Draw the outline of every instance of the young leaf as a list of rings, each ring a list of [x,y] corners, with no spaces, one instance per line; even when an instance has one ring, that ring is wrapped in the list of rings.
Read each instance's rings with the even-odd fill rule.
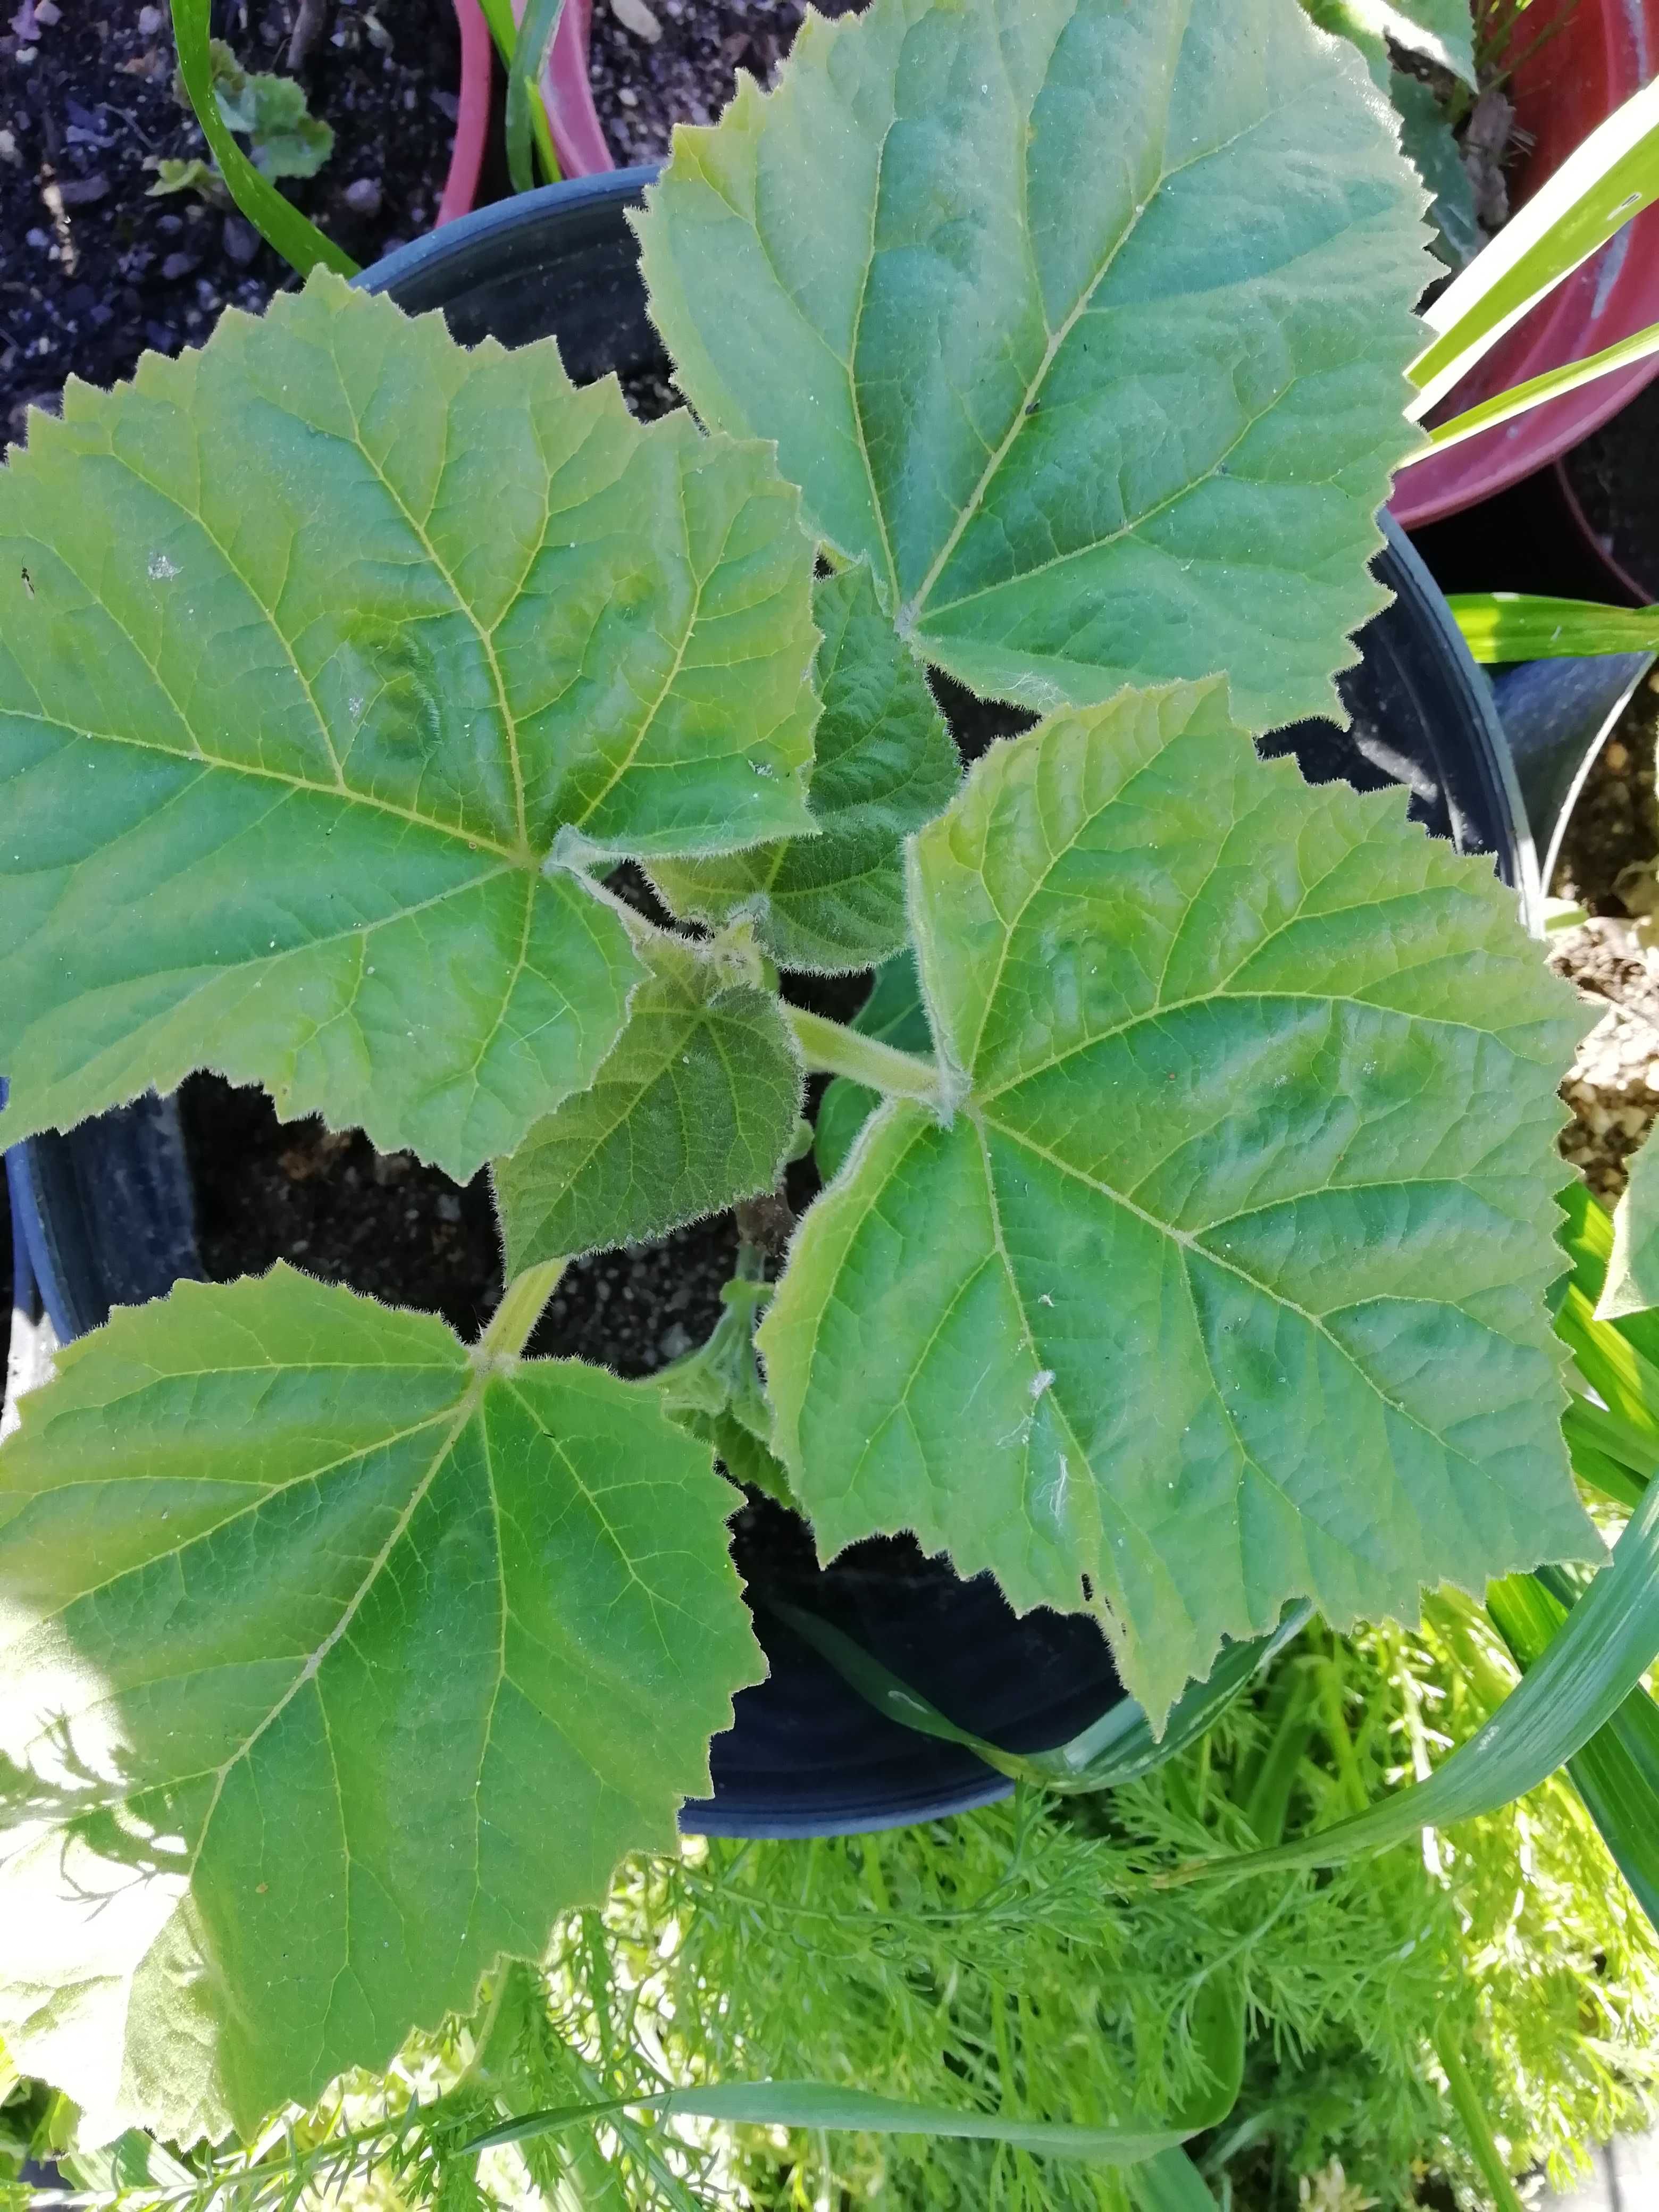
[[[1462,270],[1480,249],[1482,236],[1476,214],[1472,181],[1446,112],[1430,87],[1419,79],[1395,70],[1389,74],[1389,93],[1401,119],[1402,149],[1431,195],[1431,218],[1437,234],[1434,252],[1452,270]]]
[[[593,1075],[615,1041],[640,967],[621,921],[558,859],[702,851],[804,830],[813,721],[811,551],[769,455],[698,434],[683,415],[643,430],[629,420],[614,382],[575,392],[552,347],[459,349],[435,315],[416,320],[321,273],[257,321],[228,313],[203,352],[171,362],[147,356],[134,383],[106,396],[70,383],[62,423],[40,420],[0,477],[0,775],[10,837],[0,848],[0,1060],[13,1079],[0,1142],[74,1121],[208,1060],[236,1080],[264,1082],[288,1114],[315,1110],[466,1176]]]
[[[229,1287],[188,1284],[70,1346],[0,1455],[0,1729],[14,1830],[0,1867],[0,2033],[21,2063],[67,2088],[98,2130],[137,2120],[179,2141],[253,2125],[289,2099],[307,2103],[343,2066],[385,2063],[410,2027],[471,2004],[478,1976],[501,1951],[538,1956],[558,1911],[599,1897],[621,1852],[671,1844],[678,1800],[708,1788],[707,1740],[761,1668],[724,1540],[732,1492],[713,1475],[708,1452],[662,1420],[653,1395],[581,1364],[474,1359],[444,1326],[278,1268]]]
[[[933,1042],[913,957],[907,950],[883,964],[870,995],[850,1026],[900,1050],[931,1054]],[[881,1103],[879,1094],[845,1077],[837,1077],[827,1086],[818,1107],[814,1135],[814,1151],[823,1180],[832,1180],[850,1152],[862,1127]]]
[[[679,1427],[709,1444],[733,1481],[759,1490],[788,1506],[793,1504],[784,1471],[770,1449],[772,1415],[756,1357],[753,1337],[757,1313],[771,1295],[771,1287],[750,1273],[742,1273],[722,1287],[721,1298],[726,1310],[706,1343],[654,1378],[665,1415]]]
[[[967,1572],[991,1569],[1016,1607],[1095,1607],[1114,1637],[1122,1679],[1157,1725],[1185,1681],[1204,1675],[1222,1638],[1265,1634],[1286,1601],[1306,1596],[1334,1622],[1416,1612],[1419,1586],[1448,1579],[1480,1590],[1490,1576],[1596,1542],[1571,1486],[1559,1428],[1563,1395],[1542,1292],[1562,1263],[1554,1241],[1556,1080],[1580,1023],[1567,990],[1546,973],[1488,868],[1421,836],[1399,796],[1304,785],[1293,765],[1260,762],[1213,685],[1170,687],[1054,719],[980,762],[952,808],[911,844],[911,916],[933,1032],[967,1093],[948,1127],[907,1100],[884,1106],[841,1179],[806,1216],[761,1335],[781,1456],[826,1556],[866,1533],[908,1528]]]
[[[1365,569],[1392,469],[1413,443],[1401,416],[1401,375],[1419,337],[1412,308],[1427,278],[1419,184],[1398,154],[1396,125],[1354,53],[1316,32],[1291,0],[1199,0],[1178,10],[1123,7],[1115,0],[878,0],[861,16],[831,23],[809,14],[775,91],[744,81],[717,128],[682,130],[639,227],[653,316],[700,416],[738,435],[771,437],[818,533],[848,556],[866,556],[902,635],[975,690],[1043,709],[1106,699],[1123,684],[1229,670],[1242,718],[1256,729],[1332,709],[1331,672],[1354,658],[1348,637],[1384,597]]]
[[[864,968],[896,952],[906,941],[902,848],[904,836],[943,811],[961,781],[957,756],[921,670],[902,646],[878,605],[869,569],[862,563],[817,583],[813,612],[823,635],[814,673],[823,702],[808,804],[822,834],[753,848],[720,860],[658,864],[653,879],[673,911],[713,924],[751,913],[769,950],[783,966],[831,972]]]
[[[635,934],[651,972],[635,994],[627,1026],[592,1085],[534,1127],[516,1152],[495,1164],[495,1180],[510,1277],[536,1262],[650,1238],[775,1187],[799,1121],[803,1082],[799,1056],[775,993],[762,987],[752,953],[726,942],[706,951],[653,930]]]

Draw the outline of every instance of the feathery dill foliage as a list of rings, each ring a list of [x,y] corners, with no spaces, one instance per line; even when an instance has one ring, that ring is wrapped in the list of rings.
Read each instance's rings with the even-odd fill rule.
[[[568,1917],[540,1972],[517,1964],[495,1978],[479,2014],[410,2043],[388,2075],[344,2076],[315,2112],[281,2115],[246,2156],[193,2160],[201,2186],[173,2197],[182,2211],[291,2212],[326,2199],[392,2212],[483,2212],[529,2202],[650,2212],[879,2202],[907,2212],[1130,2212],[1118,2173],[984,2143],[802,2135],[622,2118],[476,2159],[465,2146],[507,2115],[709,2079],[811,2077],[921,2100],[1104,2121],[1139,2095],[1177,2100],[1200,2070],[1187,2023],[1205,1981],[1225,1974],[1243,1986],[1252,2032],[1243,2097],[1201,2156],[1237,2212],[1276,2212],[1335,2159],[1360,2198],[1403,2208],[1425,2166],[1474,2189],[1479,2179],[1443,2091],[1441,2055],[1453,2041],[1515,2169],[1538,2160],[1565,2178],[1583,2143],[1643,2120],[1659,2036],[1659,1942],[1612,1867],[1578,1798],[1562,1778],[1497,1814],[1342,1869],[1160,1890],[1147,1879],[1164,1865],[1258,1833],[1323,1824],[1472,1734],[1514,1679],[1485,1619],[1462,1601],[1435,1601],[1420,1634],[1380,1631],[1348,1642],[1315,1631],[1198,1746],[1137,1785],[1102,1797],[1054,1802],[1029,1791],[974,1815],[884,1834],[805,1843],[689,1843],[679,1856],[627,1862],[604,1908]]]

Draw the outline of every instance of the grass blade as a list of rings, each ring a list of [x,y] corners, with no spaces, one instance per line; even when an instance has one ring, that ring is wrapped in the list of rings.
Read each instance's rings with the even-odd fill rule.
[[[1571,658],[1659,649],[1659,608],[1627,609],[1571,599],[1504,592],[1454,594],[1447,601],[1474,659],[1487,665],[1555,657]]]
[[[819,1653],[878,1711],[917,1732],[965,1747],[999,1772],[1066,1795],[1121,1786],[1145,1774],[1203,1735],[1255,1677],[1304,1626],[1313,1610],[1307,1604],[1290,1608],[1276,1630],[1262,1638],[1226,1645],[1206,1681],[1191,1685],[1171,1709],[1162,1736],[1155,1737],[1139,1703],[1123,1698],[1077,1736],[1051,1751],[1023,1754],[1009,1752],[960,1728],[832,1623],[774,1599],[771,1609]]]
[[[360,265],[308,220],[254,167],[222,118],[215,94],[210,44],[210,0],[172,0],[172,17],[179,74],[196,118],[224,180],[240,210],[302,276],[320,263],[345,278],[357,275]]]
[[[1216,2212],[1216,2201],[1186,2151],[1176,2148],[1129,2168],[1123,2177],[1138,2212]]]
[[[1569,1772],[1610,1852],[1650,1922],[1659,1928],[1659,1707],[1639,1683],[1606,1724],[1568,1762]],[[1538,1664],[1571,1614],[1568,1607],[1536,1577],[1524,1575],[1495,1582],[1487,1593],[1488,1611],[1524,1674]]]
[[[1451,2100],[1463,2126],[1469,2146],[1492,2196],[1493,2212],[1526,2212],[1507,2166],[1499,2152],[1485,2110],[1461,2051],[1449,2032],[1436,2042],[1437,2053],[1446,2074]]]
[[[1158,2160],[1188,2137],[1219,2124],[1237,2100],[1243,2066],[1243,2005],[1238,1991],[1210,1983],[1201,1990],[1194,2006],[1193,2033],[1214,2086],[1186,2112],[1164,2119],[1133,2118],[1120,2125],[1094,2126],[1028,2120],[1017,2116],[912,2103],[815,2081],[728,2082],[558,2107],[513,2119],[469,2142],[466,2154],[592,2124],[625,2111],[708,2118],[735,2124],[967,2138],[1000,2142],[1027,2151],[1134,2167]],[[1155,2200],[1154,2212],[1187,2212],[1180,2199]]]
[[[1630,220],[1659,197],[1659,81],[1643,87],[1594,131],[1552,177],[1426,311],[1423,319],[1434,336],[1407,372],[1419,392],[1411,412],[1420,420],[1533,304],[1596,252]]]
[[[561,173],[540,90],[550,52],[562,11],[563,0],[527,0],[507,61],[504,130],[509,173],[515,191],[528,191],[536,185],[532,155],[532,133],[550,182],[558,180]]]
[[[1544,403],[1565,396],[1598,378],[1633,365],[1659,349],[1659,325],[1653,325],[1605,349],[1525,380],[1437,425],[1428,432],[1426,446],[1399,465],[1405,469],[1520,416]]]

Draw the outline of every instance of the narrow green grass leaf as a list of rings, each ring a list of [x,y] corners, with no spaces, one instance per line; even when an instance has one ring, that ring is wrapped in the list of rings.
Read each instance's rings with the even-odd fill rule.
[[[850,1164],[805,1217],[761,1334],[781,1455],[826,1557],[868,1533],[908,1528],[966,1572],[991,1570],[1015,1606],[1094,1610],[1154,1728],[1221,1645],[1269,1633],[1287,1602],[1308,1598],[1334,1622],[1416,1613],[1420,1588],[1448,1578],[1478,1591],[1492,1576],[1595,1544],[1571,1486],[1559,1425],[1563,1397],[1543,1292],[1559,1271],[1556,1082],[1583,1019],[1567,988],[1545,972],[1491,870],[1421,835],[1396,793],[1363,796],[1259,760],[1214,684],[1124,695],[1107,708],[1058,716],[980,761],[952,808],[910,844],[912,922],[933,1035],[964,1094],[949,1127],[917,1103],[890,1101],[866,1127]]]
[[[229,1286],[186,1284],[64,1349],[57,1381],[24,1400],[22,1428],[0,1451],[0,1768],[12,1831],[0,1869],[0,2033],[21,2064],[64,2087],[96,2130],[137,2121],[179,2142],[255,2126],[285,2101],[310,2102],[346,2066],[385,2064],[411,2027],[472,2004],[479,1975],[501,1953],[539,1957],[557,1912],[600,1898],[623,1852],[672,1846],[677,1803],[708,1790],[707,1738],[729,1723],[732,1692],[763,1671],[725,1542],[732,1497],[702,1447],[664,1421],[653,1395],[582,1364],[473,1357],[436,1321],[276,1270]]]
[[[1576,1176],[1558,1198],[1567,1220],[1559,1237],[1572,1267],[1571,1284],[1580,1294],[1575,1311],[1592,1315],[1601,1298],[1613,1250],[1614,1231],[1612,1217]],[[1659,1378],[1659,1310],[1627,1314],[1603,1325],[1638,1352]],[[1648,1400],[1655,1423],[1659,1425],[1659,1395]]]
[[[832,1622],[774,1599],[769,1607],[835,1667],[876,1711],[917,1732],[967,1747],[998,1772],[1066,1795],[1089,1794],[1126,1785],[1200,1739],[1249,1683],[1308,1623],[1311,1607],[1293,1607],[1273,1634],[1245,1644],[1226,1644],[1205,1681],[1191,1683],[1170,1710],[1160,1735],[1155,1735],[1142,1708],[1132,1698],[1121,1699],[1075,1737],[1048,1752],[1012,1753],[958,1726]]]
[[[1425,1826],[1446,1826],[1497,1810],[1536,1787],[1572,1759],[1616,1714],[1659,1656],[1659,1483],[1655,1483],[1623,1531],[1609,1563],[1601,1570],[1519,1685],[1478,1733],[1452,1753],[1427,1780],[1401,1790],[1332,1826],[1259,1852],[1195,1863],[1163,1879],[1168,1883],[1223,1875],[1230,1877],[1304,1866],[1330,1866],[1413,1838]]]
[[[1448,603],[1474,659],[1486,665],[1557,657],[1575,658],[1659,648],[1659,610],[1621,608],[1576,600],[1504,592],[1453,594]]]
[[[1290,0],[1199,0],[1178,11],[1085,0],[881,0],[834,24],[810,13],[775,90],[745,79],[717,128],[681,131],[639,226],[653,314],[700,416],[737,434],[771,438],[818,534],[848,557],[868,559],[884,602],[915,650],[977,691],[1044,710],[1107,699],[1122,685],[1230,671],[1239,719],[1256,730],[1333,708],[1332,672],[1352,661],[1352,634],[1382,598],[1366,568],[1392,470],[1413,442],[1401,416],[1401,375],[1421,338],[1413,307],[1427,278],[1419,182],[1398,152],[1396,122],[1352,50],[1317,33]]]
[[[1651,1923],[1659,1929],[1659,1708],[1639,1681],[1605,1723],[1565,1764],[1611,1854]],[[1524,1675],[1541,1660],[1571,1612],[1535,1576],[1504,1577],[1491,1585],[1486,1596],[1487,1608]]]
[[[979,2112],[950,2106],[911,2103],[836,2085],[809,2081],[714,2083],[647,2096],[573,2106],[514,2118],[467,2145],[469,2154],[592,2123],[595,2119],[625,2110],[710,2118],[734,2124],[955,2137],[1000,2142],[1038,2154],[1090,2160],[1116,2166],[1158,2158],[1188,2137],[1220,2124],[1237,2100],[1243,2065],[1243,2010],[1237,1992],[1211,1979],[1195,2000],[1192,2023],[1194,2045],[1206,2063],[1214,2086],[1181,2114],[1098,2127],[1025,2119],[1015,2114]]]
[[[1423,323],[1433,336],[1409,365],[1408,374],[1419,393],[1413,411],[1420,420],[1528,310],[1659,196],[1659,80],[1644,86],[1594,131],[1466,269],[1424,312]],[[1477,409],[1443,429],[1443,442],[1455,442],[1446,433],[1481,418],[1480,428],[1504,418]],[[1545,393],[1540,378],[1524,388],[1532,404]],[[1558,374],[1571,377],[1573,364]]]
[[[282,1110],[363,1127],[383,1151],[409,1146],[463,1180],[592,1078],[614,1044],[641,968],[621,921],[576,872],[596,858],[705,851],[811,828],[812,552],[769,453],[701,434],[683,414],[644,429],[631,421],[613,380],[576,392],[552,346],[459,348],[436,314],[416,319],[322,273],[256,320],[229,311],[200,353],[142,361],[134,383],[106,395],[70,382],[62,422],[38,419],[0,477],[0,1048],[13,1083],[0,1143],[75,1121],[204,1063],[271,1090]]]
[[[211,0],[170,0],[179,71],[194,112],[225,183],[240,210],[266,240],[303,276],[319,265],[347,278],[358,273],[359,264],[307,219],[248,158],[222,114],[215,92],[211,40]]]
[[[505,146],[511,182],[515,191],[529,191],[536,184],[532,155],[533,121],[541,103],[542,82],[565,0],[526,0],[507,64],[504,123]],[[550,181],[557,179],[556,161],[550,172]],[[545,136],[545,115],[543,110],[543,136]]]
[[[1191,2160],[1182,2149],[1172,2148],[1129,2168],[1124,2177],[1138,2212],[1217,2212],[1216,2201]]]
[[[759,847],[721,859],[657,864],[652,879],[673,911],[716,927],[738,915],[752,915],[763,943],[783,967],[833,973],[865,968],[896,954],[906,942],[902,846],[905,836],[945,810],[962,779],[958,757],[921,668],[903,647],[879,606],[868,567],[861,563],[817,583],[813,614],[823,634],[814,672],[823,709],[815,734],[816,758],[808,803],[819,834]]]
[[[626,1028],[592,1084],[532,1127],[516,1152],[495,1163],[494,1176],[509,1276],[543,1261],[648,1239],[775,1188],[799,1124],[803,1088],[800,1059],[775,993],[763,987],[751,948],[719,942],[707,950],[641,927],[633,933],[648,973],[634,996]]]

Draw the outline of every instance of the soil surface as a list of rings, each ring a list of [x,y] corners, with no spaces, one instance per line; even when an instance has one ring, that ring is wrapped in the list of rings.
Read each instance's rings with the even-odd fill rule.
[[[28,403],[54,408],[68,374],[102,386],[130,376],[144,349],[169,353],[205,339],[226,305],[257,309],[292,273],[240,216],[208,204],[195,191],[149,198],[156,159],[204,155],[200,131],[173,92],[174,58],[165,7],[119,0],[26,0],[9,22],[0,14],[0,446],[22,436]],[[332,153],[315,179],[287,183],[288,194],[358,260],[369,261],[431,226],[447,167],[456,112],[459,48],[452,0],[338,0],[301,74],[312,110],[337,132]],[[292,0],[220,0],[213,24],[250,70],[281,69],[292,27]]]
[[[598,112],[618,167],[665,160],[674,123],[714,123],[732,94],[736,71],[744,70],[765,86],[788,50],[805,10],[799,0],[595,0],[590,47],[590,77]],[[832,17],[857,11],[862,0],[814,0],[817,13]]]

